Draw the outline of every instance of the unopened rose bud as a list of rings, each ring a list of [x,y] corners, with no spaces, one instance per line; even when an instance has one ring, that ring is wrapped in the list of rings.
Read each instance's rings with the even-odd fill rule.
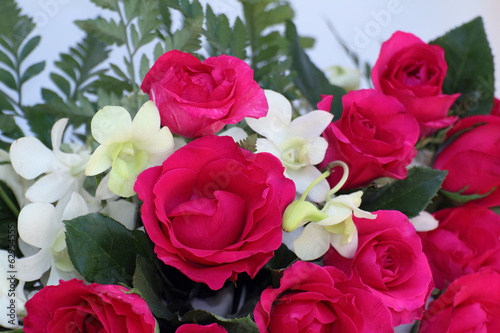
[[[361,76],[361,72],[356,68],[352,68],[337,66],[329,66],[325,71],[328,79],[331,84],[336,85],[342,87],[345,91],[355,90],[360,87]]]

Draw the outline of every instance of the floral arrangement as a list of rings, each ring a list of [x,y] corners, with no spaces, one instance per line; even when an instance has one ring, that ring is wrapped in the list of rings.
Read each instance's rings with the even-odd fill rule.
[[[0,159],[0,205],[1,243],[0,325],[13,332],[393,332],[395,327],[410,325],[413,332],[500,331],[500,253],[500,107],[494,96],[493,59],[481,18],[477,18],[428,43],[408,32],[398,31],[382,44],[377,62],[363,65],[341,40],[359,70],[336,68],[329,75],[315,66],[306,53],[314,40],[297,35],[290,4],[275,0],[238,0],[243,14],[233,21],[194,0],[91,0],[114,17],[100,17],[76,22],[88,35],[61,56],[50,78],[56,90],[42,88],[42,104],[24,105],[22,85],[45,69],[45,62],[25,64],[40,42],[32,19],[22,14],[14,0],[4,0],[0,5],[5,20],[0,21]],[[123,47],[127,50],[122,64],[106,63],[112,49]],[[364,73],[368,87],[360,90],[358,82]],[[144,51],[147,45],[154,46],[153,55]]]

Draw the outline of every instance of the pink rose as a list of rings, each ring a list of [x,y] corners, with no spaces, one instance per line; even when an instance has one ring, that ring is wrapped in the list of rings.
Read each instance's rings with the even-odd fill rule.
[[[189,143],[172,154],[161,166],[150,168],[140,174],[134,188],[143,202],[142,209],[142,219],[148,235],[155,244],[155,252],[164,263],[177,268],[192,280],[205,283],[212,289],[220,289],[228,278],[234,281],[239,273],[246,272],[252,277],[265,265],[282,242],[281,226],[284,209],[295,197],[295,184],[283,176],[284,168],[279,160],[271,154],[265,153],[253,154],[246,150],[239,148],[230,137],[206,136]]]
[[[435,301],[430,303],[429,308],[425,313],[419,327],[419,333],[437,333],[460,332],[500,332],[500,274],[495,271],[484,269],[479,272],[463,276],[459,278],[449,285],[447,290]]]
[[[349,176],[345,185],[345,189],[361,187],[380,177],[405,178],[407,174],[406,166],[410,163],[416,154],[415,145],[418,139],[419,132],[418,125],[413,116],[407,113],[402,104],[392,97],[384,95],[373,89],[351,91],[342,97],[343,109],[341,118],[331,123],[323,133],[324,138],[328,141],[328,147],[324,160],[320,165],[321,169],[328,163],[338,160],[344,161],[349,167]],[[343,172],[333,172],[328,179],[332,186],[336,186]]]
[[[461,207],[445,209],[437,212],[433,215],[439,222],[438,228],[432,231],[419,233],[422,240],[424,252],[428,259],[433,275],[436,287],[442,290],[451,282],[461,276],[478,271],[481,267],[490,266],[500,271],[500,216],[486,208],[469,204]]]
[[[95,283],[87,285],[80,280],[73,279],[69,281],[61,280],[59,285],[45,287],[35,294],[26,304],[27,316],[23,319],[24,331],[28,333],[61,332],[155,332],[156,322],[147,304],[138,294],[125,292],[129,291],[125,287],[116,285],[100,285]]]
[[[217,325],[219,324],[213,323],[215,324],[205,325],[206,326],[195,324],[185,324],[179,327],[175,332],[176,333],[227,333],[227,331],[224,327]]]
[[[460,94],[446,95],[442,94],[442,86],[448,69],[444,56],[444,51],[440,46],[427,44],[413,34],[396,31],[390,39],[382,44],[380,54],[372,70],[371,75],[374,87],[385,94],[396,97],[417,120],[420,126],[420,136],[424,137],[430,135],[438,129],[446,127],[454,123],[458,117],[448,117],[448,111]]]
[[[392,322],[393,326],[410,323],[417,319],[421,318],[427,300],[434,286],[430,268],[422,249],[421,242],[413,226],[405,215],[397,211],[376,211],[377,216],[375,220],[352,217],[358,231],[358,249],[353,259],[348,259],[341,256],[332,248],[324,256],[324,265],[332,265],[350,274],[359,275],[362,282],[374,295],[379,297],[392,313]]]
[[[477,204],[490,207],[500,205],[500,117],[489,115],[467,117],[461,120],[448,131],[447,136],[451,139],[445,142],[444,146],[435,159],[433,168],[449,171],[442,185],[442,189],[449,192],[459,192],[463,195],[487,195],[482,198],[472,201]]]
[[[253,78],[253,71],[247,63],[235,57],[223,55],[216,57],[207,58],[203,63],[191,54],[173,50],[166,53],[159,58],[144,78],[141,88],[154,101],[160,112],[161,124],[168,127],[172,133],[188,138],[192,138],[215,133],[222,129],[226,124],[233,124],[241,121],[244,117],[259,118],[267,114],[268,107],[264,92]]]
[[[491,108],[490,115],[491,115],[495,116],[500,117],[500,100],[498,98],[494,98],[493,105],[492,110]]]
[[[254,311],[255,321],[261,333],[279,333],[283,332],[304,333],[308,332],[331,333],[350,332],[354,333],[393,332],[389,311],[378,298],[363,288],[355,276],[348,281],[343,272],[333,267],[322,267],[313,263],[298,261],[284,271],[279,288],[275,289],[269,288],[262,292],[261,298]]]

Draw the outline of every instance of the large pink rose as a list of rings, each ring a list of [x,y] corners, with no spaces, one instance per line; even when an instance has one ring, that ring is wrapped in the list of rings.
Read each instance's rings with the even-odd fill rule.
[[[238,273],[246,272],[253,277],[273,255],[273,251],[281,245],[282,237],[281,225],[283,212],[286,207],[295,197],[295,184],[283,176],[284,168],[279,160],[271,154],[265,153],[253,154],[246,150],[238,148],[231,137],[206,136],[189,143],[172,154],[161,166],[150,168],[140,174],[134,188],[143,202],[141,211],[143,223],[150,238],[155,244],[155,252],[166,265],[174,266],[194,281],[206,283],[211,289],[220,289],[228,278],[235,280]]]
[[[124,286],[112,285],[86,284],[80,280],[73,279],[69,281],[61,280],[59,285],[45,287],[35,294],[26,304],[27,316],[23,319],[24,331],[28,333],[63,332],[147,332],[154,333],[156,322],[146,302],[138,294],[130,293]]]
[[[380,299],[364,289],[355,276],[348,281],[343,272],[333,267],[322,267],[313,263],[298,261],[284,271],[279,288],[275,289],[269,288],[263,291],[261,298],[254,311],[254,317],[260,333],[279,333],[283,332],[298,333],[314,332],[323,333],[337,333],[350,332],[354,333],[393,332],[389,312]]]
[[[349,176],[344,188],[353,188],[363,186],[380,177],[405,178],[407,174],[406,166],[411,162],[416,153],[415,147],[419,134],[418,124],[412,115],[408,114],[402,104],[392,97],[386,96],[375,90],[369,89],[365,90],[351,91],[342,97],[343,110],[341,118],[330,124],[323,134],[329,145],[324,160],[320,165],[321,169],[328,163],[338,160],[344,161],[349,167]],[[342,176],[342,172],[333,172],[328,179],[332,187],[336,185]]]
[[[214,324],[207,325],[189,324],[185,324],[179,327],[175,332],[176,333],[227,333],[227,331],[224,327],[217,325],[219,324],[214,323]]]
[[[144,78],[141,88],[154,101],[160,112],[161,124],[168,127],[172,133],[185,137],[192,138],[218,132],[227,124],[234,124],[246,117],[258,118],[267,115],[268,105],[263,91],[253,78],[253,71],[247,63],[235,57],[225,55],[207,58],[203,63],[191,54],[173,50],[166,53],[159,58]]]
[[[421,242],[413,226],[405,215],[397,211],[376,211],[377,216],[375,220],[352,217],[358,231],[358,249],[353,259],[348,259],[341,256],[332,248],[324,256],[325,265],[332,265],[350,274],[359,275],[362,282],[373,294],[379,297],[392,313],[392,322],[394,326],[412,322],[416,319],[421,318],[427,300],[434,286],[430,268],[422,249]]]
[[[432,231],[419,233],[422,240],[424,252],[428,259],[433,275],[436,287],[442,290],[451,282],[461,276],[475,272],[484,266],[492,267],[500,271],[500,216],[486,208],[469,204],[461,207],[445,209],[437,212],[433,215],[439,222],[438,228]]]
[[[417,120],[420,126],[420,137],[428,136],[438,129],[446,127],[454,123],[457,118],[448,116],[448,111],[460,94],[446,95],[442,93],[442,85],[446,75],[447,67],[444,56],[444,51],[440,46],[427,44],[413,34],[398,31],[394,33],[390,39],[382,44],[380,54],[372,70],[371,75],[374,87],[385,94],[396,97]]]
[[[467,117],[459,121],[447,134],[449,139],[435,159],[433,167],[437,169],[449,171],[442,185],[442,189],[449,192],[459,192],[463,195],[487,195],[482,198],[474,200],[474,203],[490,207],[500,205],[500,117],[491,115]]]
[[[500,332],[500,274],[495,271],[484,269],[479,272],[463,276],[459,278],[449,285],[446,291],[435,301],[430,303],[429,308],[425,313],[419,327],[419,333],[478,332],[484,333],[491,332]]]

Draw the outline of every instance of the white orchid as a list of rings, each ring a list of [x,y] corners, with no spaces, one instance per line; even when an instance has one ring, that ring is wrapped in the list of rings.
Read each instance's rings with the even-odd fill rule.
[[[89,176],[96,175],[105,171],[110,168],[109,177],[102,182],[114,193],[123,197],[129,197],[135,194],[133,187],[138,175],[147,168],[161,164],[173,151],[174,143],[172,135],[167,127],[160,128],[160,116],[158,110],[152,101],[148,101],[138,111],[133,121],[128,111],[121,107],[115,106],[107,106],[97,112],[91,123],[91,130],[94,138],[100,145],[92,155],[84,173]],[[101,188],[98,193],[107,192]]]
[[[18,228],[20,239],[27,244],[35,248],[40,249],[35,253],[25,253],[26,256],[17,260],[16,265],[18,272],[18,278],[24,281],[34,281],[40,279],[44,273],[50,269],[50,274],[48,278],[47,285],[54,285],[58,283],[59,279],[68,280],[72,278],[79,277],[70,260],[67,251],[65,237],[65,227],[62,221],[71,219],[87,214],[91,212],[85,200],[78,193],[74,192],[70,195],[70,199],[65,207],[59,204],[55,207],[51,204],[39,202],[31,203],[25,206],[21,211],[18,218]]]
[[[293,243],[294,252],[301,260],[314,260],[319,258],[326,253],[331,245],[343,256],[347,258],[352,258],[357,250],[358,242],[357,230],[352,218],[353,215],[358,218],[375,219],[376,215],[359,209],[363,192],[359,191],[345,195],[333,196],[343,185],[347,179],[348,173],[347,165],[343,162],[337,161],[332,164],[332,166],[338,165],[343,167],[344,173],[339,183],[327,193],[326,202],[321,210],[311,203],[305,201],[305,197],[310,190],[323,179],[329,176],[330,172],[328,171],[323,174],[310,185],[301,198],[288,206],[284,213],[282,226],[285,231],[290,232],[304,225],[305,227],[301,234]]]
[[[72,193],[76,191],[92,204],[99,204],[83,189],[84,173],[85,167],[90,156],[90,152],[80,145],[75,145],[71,146],[72,152],[68,153],[61,151],[61,144],[64,132],[68,119],[64,118],[56,122],[52,127],[51,136],[53,150],[51,150],[35,137],[23,137],[13,142],[10,149],[10,155],[12,166],[17,173],[24,178],[29,180],[34,179],[40,176],[35,182],[26,192],[26,198],[32,202],[53,203],[57,201],[62,201],[66,204]]]
[[[25,195],[26,190],[33,184],[33,181],[27,180],[19,176],[12,167],[9,154],[3,150],[0,150],[0,180],[4,182],[10,189],[13,193],[18,203],[21,208],[29,202],[26,198]],[[13,211],[17,211],[17,207],[13,206],[12,209]],[[9,206],[11,205],[15,205],[14,203],[6,202]]]
[[[268,115],[258,119],[246,118],[247,124],[256,132],[266,138],[257,138],[257,152],[269,152],[280,159],[285,168],[285,176],[293,180],[296,186],[297,193],[302,194],[311,183],[322,174],[314,165],[319,164],[324,158],[328,144],[326,140],[320,136],[332,120],[333,115],[324,111],[312,111],[302,116],[295,118],[292,122],[292,107],[289,101],[282,95],[270,90],[265,91],[269,107]],[[308,195],[309,199],[316,202],[323,202],[329,187],[327,181],[323,179]]]

